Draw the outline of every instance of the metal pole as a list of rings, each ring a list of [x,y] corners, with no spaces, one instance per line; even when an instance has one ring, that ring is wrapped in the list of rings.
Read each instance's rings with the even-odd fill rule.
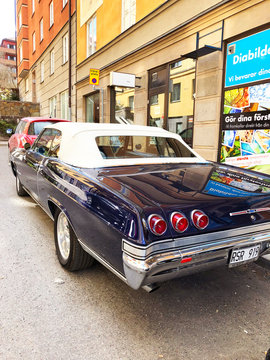
[[[69,115],[69,120],[73,120],[71,118],[71,92],[72,88],[71,77],[72,66],[71,61],[71,30],[72,32],[71,25],[71,0],[69,0],[69,28],[68,32],[69,36],[68,37],[69,63],[68,78],[69,76],[68,82],[69,86],[68,93],[69,99],[68,97]]]

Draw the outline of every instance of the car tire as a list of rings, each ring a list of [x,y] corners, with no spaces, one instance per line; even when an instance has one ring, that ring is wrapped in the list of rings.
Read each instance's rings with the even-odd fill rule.
[[[22,196],[27,196],[28,194],[23,187],[20,181],[18,174],[17,173],[15,178],[16,180],[16,191],[18,195],[19,196],[24,197]]]
[[[70,271],[75,271],[85,269],[91,266],[94,262],[94,258],[90,256],[87,252],[85,252],[78,241],[77,237],[72,228],[67,217],[64,212],[58,209],[56,212],[54,219],[54,232],[56,251],[58,259],[61,265],[66,269]]]

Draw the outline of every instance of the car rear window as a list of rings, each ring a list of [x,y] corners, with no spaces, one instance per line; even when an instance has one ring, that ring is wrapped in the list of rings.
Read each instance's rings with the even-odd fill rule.
[[[45,127],[49,125],[57,123],[54,121],[39,121],[37,122],[32,122],[29,127],[28,131],[28,135],[39,135],[40,133],[44,128]]]
[[[100,136],[95,139],[99,149],[99,150],[103,158],[109,159],[122,158],[120,159],[129,158],[162,157],[196,157],[186,146],[176,139],[163,137],[139,136]]]

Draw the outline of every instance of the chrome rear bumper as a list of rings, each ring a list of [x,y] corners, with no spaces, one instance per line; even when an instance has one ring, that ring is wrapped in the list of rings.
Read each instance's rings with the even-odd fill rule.
[[[124,239],[122,244],[124,272],[127,282],[132,288],[137,289],[143,286],[175,278],[222,265],[228,265],[231,252],[234,249],[251,246],[255,244],[261,244],[260,255],[270,253],[270,226],[263,224],[244,228],[213,233],[171,240],[160,241],[147,246],[142,246],[136,245]]]

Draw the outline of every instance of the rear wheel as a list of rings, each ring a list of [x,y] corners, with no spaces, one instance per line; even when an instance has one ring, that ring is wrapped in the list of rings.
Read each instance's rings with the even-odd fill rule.
[[[85,252],[78,241],[77,237],[74,232],[64,212],[57,210],[55,215],[54,226],[54,231],[56,251],[59,261],[63,267],[70,271],[81,270],[91,266],[93,264],[94,260],[89,254]]]
[[[16,189],[18,196],[26,196],[28,195],[26,191],[24,189],[20,181],[18,174],[16,174]]]

